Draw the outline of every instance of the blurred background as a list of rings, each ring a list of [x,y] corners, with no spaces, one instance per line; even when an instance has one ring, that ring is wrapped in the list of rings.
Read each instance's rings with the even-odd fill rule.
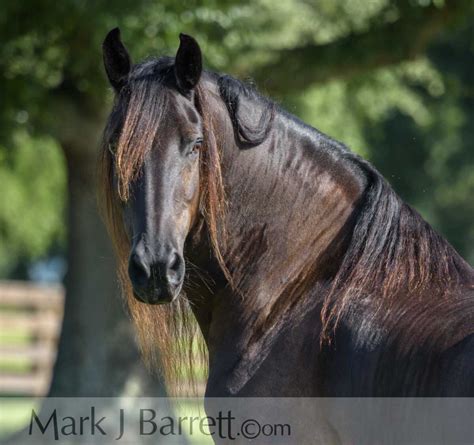
[[[180,31],[194,35],[202,46],[206,68],[254,81],[261,91],[307,122],[340,141],[375,164],[403,198],[412,205],[470,262],[474,263],[474,6],[471,0],[247,0],[159,1],[5,0],[0,10],[0,277],[0,395],[109,396],[124,394],[153,396],[166,394],[160,378],[149,374],[141,364],[129,322],[119,297],[110,245],[96,209],[95,184],[98,144],[113,97],[102,68],[101,43],[107,31],[118,25],[134,61],[148,56],[175,55]]]

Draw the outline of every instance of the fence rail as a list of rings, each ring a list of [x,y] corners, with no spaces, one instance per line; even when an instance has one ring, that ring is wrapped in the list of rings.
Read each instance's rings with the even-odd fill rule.
[[[47,392],[56,355],[57,345],[63,313],[64,292],[62,286],[41,285],[23,282],[8,281],[0,283],[0,395],[19,395],[38,396],[43,395]]]

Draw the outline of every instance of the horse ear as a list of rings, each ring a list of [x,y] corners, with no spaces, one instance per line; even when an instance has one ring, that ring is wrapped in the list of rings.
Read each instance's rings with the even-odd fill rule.
[[[184,93],[186,93],[193,89],[197,84],[200,78],[202,71],[202,59],[200,47],[195,39],[188,35],[181,33],[179,37],[180,39],[180,45],[176,55],[174,69],[176,81],[179,89]]]
[[[130,71],[131,67],[131,59],[127,51],[120,38],[120,31],[118,27],[111,30],[107,35],[102,45],[104,65],[110,83],[117,93],[119,92],[123,86]]]

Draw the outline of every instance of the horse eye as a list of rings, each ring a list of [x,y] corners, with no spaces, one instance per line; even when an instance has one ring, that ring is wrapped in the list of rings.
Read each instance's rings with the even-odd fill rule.
[[[194,142],[189,154],[191,157],[195,157],[198,153],[202,146],[203,140],[200,138]]]

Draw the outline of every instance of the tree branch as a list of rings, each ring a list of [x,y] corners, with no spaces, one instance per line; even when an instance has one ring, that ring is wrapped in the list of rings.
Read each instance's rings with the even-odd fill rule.
[[[373,28],[364,33],[352,34],[328,44],[318,45],[312,44],[281,51],[276,55],[276,60],[256,70],[252,75],[265,91],[289,94],[304,90],[312,85],[339,78],[348,78],[380,67],[397,64],[406,60],[411,60],[423,54],[427,46],[436,35],[449,24],[466,14],[472,8],[469,0],[447,0],[446,6],[440,8],[433,6],[403,8],[404,13],[396,22]]]

